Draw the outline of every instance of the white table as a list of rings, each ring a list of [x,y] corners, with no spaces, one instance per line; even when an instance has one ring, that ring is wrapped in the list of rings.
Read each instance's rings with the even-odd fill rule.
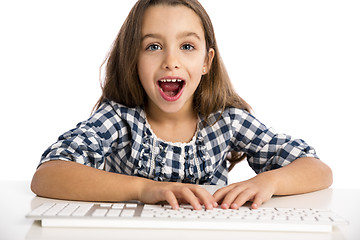
[[[244,239],[274,240],[289,239],[294,240],[299,239],[303,240],[320,239],[355,239],[360,239],[360,189],[328,189],[311,193],[292,196],[274,197],[263,205],[269,207],[328,208],[332,210],[347,219],[350,223],[349,225],[336,227],[332,233],[309,233],[263,232],[230,231],[170,230],[117,229],[51,228],[42,228],[38,222],[34,222],[24,217],[30,210],[42,202],[51,201],[59,201],[50,199],[36,197],[30,190],[30,183],[18,181],[0,181],[0,189],[2,189],[0,211],[0,240],[25,239],[56,239],[63,240],[84,239],[88,240],[97,239],[103,240],[120,239],[145,239],[149,240],[154,239],[158,240],[165,239],[204,239],[208,240],[213,239],[219,240]]]

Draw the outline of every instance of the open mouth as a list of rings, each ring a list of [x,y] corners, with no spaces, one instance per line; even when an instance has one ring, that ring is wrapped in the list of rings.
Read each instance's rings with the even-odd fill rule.
[[[185,81],[181,79],[162,79],[158,81],[158,85],[160,89],[160,92],[163,98],[168,101],[176,101],[181,95],[181,94],[183,91],[185,83]]]

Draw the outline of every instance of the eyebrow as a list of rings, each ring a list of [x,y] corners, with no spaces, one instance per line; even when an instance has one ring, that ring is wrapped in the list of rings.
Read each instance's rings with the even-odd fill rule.
[[[178,34],[176,38],[179,39],[187,37],[192,37],[192,36],[198,39],[199,40],[201,40],[200,36],[197,33],[193,32],[183,32],[179,34]],[[159,34],[155,34],[152,33],[144,35],[141,39],[141,41],[145,40],[147,38],[151,38],[160,39],[163,37]]]

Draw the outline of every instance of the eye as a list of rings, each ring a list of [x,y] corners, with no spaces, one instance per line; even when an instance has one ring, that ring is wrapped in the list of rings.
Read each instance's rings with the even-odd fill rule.
[[[150,51],[154,51],[161,50],[161,46],[157,44],[151,44],[147,46],[146,49],[146,50]]]
[[[182,51],[183,50],[191,51],[195,49],[196,48],[192,45],[187,43],[185,45],[184,43],[181,47]]]

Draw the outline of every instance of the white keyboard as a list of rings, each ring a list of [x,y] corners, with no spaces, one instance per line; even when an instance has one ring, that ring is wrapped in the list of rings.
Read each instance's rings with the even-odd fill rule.
[[[218,208],[211,210],[195,210],[189,205],[181,205],[179,210],[172,210],[169,205],[148,205],[141,203],[117,203],[113,204],[109,203],[61,203],[58,202],[54,203],[44,203],[33,210],[25,217],[36,220],[41,220],[42,227],[80,227],[121,228],[139,228],[162,229],[200,229],[223,230],[273,231],[323,232],[331,232],[334,225],[348,224],[347,221],[329,210],[311,209],[281,208],[261,208],[254,210],[247,207],[241,207],[237,210],[226,210]]]

